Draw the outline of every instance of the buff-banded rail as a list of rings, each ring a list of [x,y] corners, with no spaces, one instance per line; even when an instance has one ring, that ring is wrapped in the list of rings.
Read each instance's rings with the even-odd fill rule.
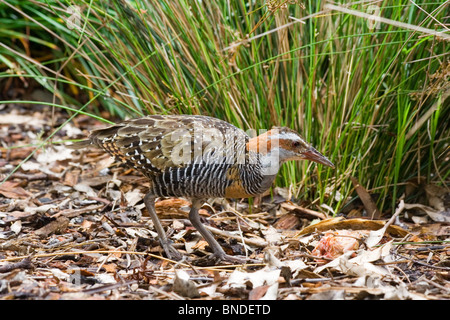
[[[296,160],[310,160],[334,168],[333,163],[311,146],[295,131],[285,127],[276,127],[252,138],[244,131],[229,123],[209,116],[189,115],[151,115],[145,117],[127,120],[101,129],[92,130],[87,140],[76,142],[70,147],[76,149],[91,146],[99,147],[121,161],[141,172],[150,180],[150,189],[144,198],[144,202],[158,234],[159,240],[168,258],[178,260],[184,256],[172,246],[155,211],[155,199],[161,197],[183,197],[191,200],[192,204],[189,214],[189,219],[194,227],[206,240],[213,252],[211,258],[215,262],[226,261],[234,263],[246,261],[243,257],[227,255],[210,231],[201,223],[198,211],[208,198],[224,197],[229,198],[249,198],[263,193],[271,187],[281,165],[287,161]]]

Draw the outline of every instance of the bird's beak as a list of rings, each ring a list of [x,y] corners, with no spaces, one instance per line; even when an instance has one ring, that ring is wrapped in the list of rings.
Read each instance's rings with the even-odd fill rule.
[[[310,149],[305,152],[302,153],[302,158],[306,160],[310,160],[324,165],[333,168],[335,168],[334,164],[326,157],[316,150],[315,148],[311,147],[310,148]]]

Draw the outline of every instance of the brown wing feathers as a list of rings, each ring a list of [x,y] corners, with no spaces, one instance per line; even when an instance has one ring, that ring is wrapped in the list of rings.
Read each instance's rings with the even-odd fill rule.
[[[195,161],[194,156],[202,153],[208,144],[199,145],[195,143],[199,137],[194,136],[204,129],[220,130],[226,140],[230,132],[239,136],[239,140],[247,141],[248,137],[244,132],[228,123],[217,119],[204,116],[168,116],[154,115],[141,118],[128,120],[103,129],[94,130],[87,141],[83,141],[73,144],[72,148],[77,149],[85,147],[90,144],[102,148],[113,156],[148,175],[156,174],[181,165],[177,149],[187,147],[191,152],[188,159],[183,159],[191,162]]]

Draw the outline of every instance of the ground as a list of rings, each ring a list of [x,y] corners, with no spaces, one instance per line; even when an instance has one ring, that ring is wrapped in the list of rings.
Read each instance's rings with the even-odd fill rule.
[[[218,264],[214,266],[206,265],[204,257],[210,254],[207,244],[193,228],[187,218],[190,202],[185,199],[158,199],[157,210],[170,238],[187,259],[179,262],[166,259],[156,238],[156,234],[142,200],[148,187],[148,181],[137,172],[112,161],[108,155],[95,149],[80,152],[68,149],[62,141],[86,137],[90,129],[103,124],[86,116],[78,116],[52,137],[53,146],[46,144],[44,148],[35,149],[70,116],[66,113],[43,106],[15,105],[1,105],[0,110],[0,180],[7,178],[0,186],[0,299],[197,299],[201,300],[262,299],[294,300],[313,299],[450,299],[449,251],[448,192],[436,191],[435,207],[423,204],[408,204],[400,201],[394,219],[371,220],[363,216],[364,206],[362,202],[350,211],[335,217],[317,207],[293,199],[288,189],[274,188],[272,195],[254,199],[250,206],[248,200],[212,199],[201,209],[202,219],[230,255],[248,256],[262,262],[243,265]],[[362,199],[365,190],[357,190]]]

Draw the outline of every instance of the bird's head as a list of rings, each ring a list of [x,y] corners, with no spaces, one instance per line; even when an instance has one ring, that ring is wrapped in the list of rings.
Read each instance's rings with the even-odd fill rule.
[[[303,139],[301,135],[295,131],[286,127],[273,127],[272,129],[250,140],[246,148],[254,150],[262,155],[270,155],[279,157],[279,163],[283,163],[287,161],[296,160],[309,160],[334,168],[334,164],[326,157],[319,152]]]

